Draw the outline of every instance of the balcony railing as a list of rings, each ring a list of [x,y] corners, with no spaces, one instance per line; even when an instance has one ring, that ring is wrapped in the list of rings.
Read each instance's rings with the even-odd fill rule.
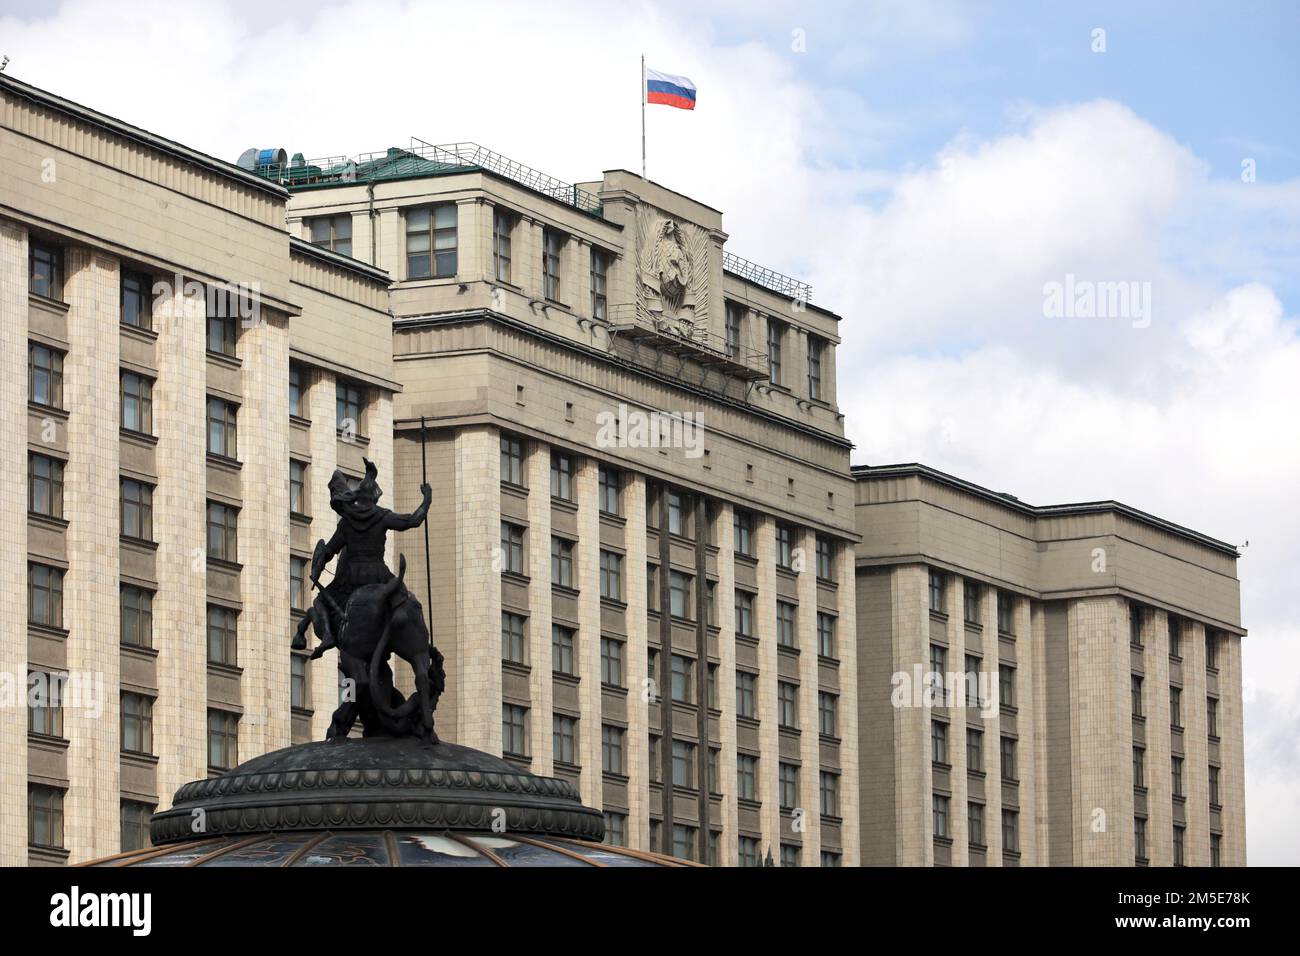
[[[726,340],[702,326],[650,313],[629,304],[611,307],[611,325],[615,333],[649,346],[659,353],[688,358],[705,367],[717,369],[728,375],[749,380],[766,379],[769,375],[767,354]]]

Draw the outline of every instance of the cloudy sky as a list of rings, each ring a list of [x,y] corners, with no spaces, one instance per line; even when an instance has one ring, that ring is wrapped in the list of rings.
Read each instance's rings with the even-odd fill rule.
[[[1249,855],[1252,863],[1300,864],[1300,506],[1300,338],[1300,122],[1300,6],[1292,2],[1133,2],[752,2],[428,3],[364,0],[299,4],[0,0],[0,47],[10,74],[231,161],[249,146],[278,146],[313,157],[377,150],[418,137],[433,142],[475,140],[571,182],[640,163],[639,55],[656,69],[690,76],[700,89],[697,111],[649,110],[649,175],[723,210],[733,252],[813,282],[814,300],[844,316],[840,381],[857,463],[920,461],[1038,504],[1112,497],[1246,548],[1242,555]],[[1067,278],[1149,288],[1148,314],[1114,318],[1046,317],[1043,286]]]

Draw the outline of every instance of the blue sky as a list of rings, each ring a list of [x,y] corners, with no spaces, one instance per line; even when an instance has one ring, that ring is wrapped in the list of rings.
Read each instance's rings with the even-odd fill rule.
[[[851,3],[662,0],[456,3],[342,0],[287,7],[252,0],[0,1],[0,49],[13,75],[233,162],[246,147],[280,146],[312,157],[377,150],[418,136],[430,142],[478,141],[570,182],[640,165],[639,62],[695,80],[700,102],[694,113],[653,106],[648,114],[650,177],[722,210],[732,252],[812,281],[815,301],[843,315],[837,374],[855,462],[920,461],[1039,504],[1113,498],[1247,548],[1240,562],[1245,646],[1248,839],[1251,862],[1300,864],[1300,621],[1294,596],[1300,575],[1300,448],[1294,418],[1300,403],[1300,4],[1293,2],[1048,3],[879,0]],[[1065,277],[1150,284],[1151,321],[1049,317],[1043,288]],[[1093,53],[1093,29],[1105,29],[1106,52]],[[1244,158],[1255,160],[1255,182],[1241,181]]]

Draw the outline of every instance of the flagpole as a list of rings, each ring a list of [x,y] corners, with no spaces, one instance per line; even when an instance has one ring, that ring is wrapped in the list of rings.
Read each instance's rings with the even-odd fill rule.
[[[640,94],[642,145],[642,178],[646,179],[646,130],[645,121],[646,85],[645,56],[641,55],[641,83]]]

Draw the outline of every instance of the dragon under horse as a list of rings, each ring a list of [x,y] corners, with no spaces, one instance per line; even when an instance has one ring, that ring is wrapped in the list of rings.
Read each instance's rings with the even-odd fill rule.
[[[421,485],[423,503],[411,514],[398,514],[377,505],[382,493],[376,480],[377,470],[373,462],[365,459],[366,477],[352,490],[344,473],[336,471],[330,481],[331,507],[340,516],[333,537],[316,545],[311,574],[313,585],[319,588],[319,577],[330,559],[340,555],[334,580],[320,592],[294,639],[294,647],[305,646],[305,624],[311,621],[321,642],[311,656],[316,659],[332,647],[339,651],[339,666],[346,679],[342,699],[331,720],[327,740],[344,739],[360,716],[365,737],[380,734],[395,736],[415,735],[432,744],[439,742],[433,728],[433,714],[445,685],[444,658],[432,643],[421,604],[404,584],[406,562],[403,554],[396,577],[383,561],[388,532],[415,529],[425,520],[433,492],[428,482]],[[394,686],[389,659],[394,653],[412,667],[416,691],[408,701]]]

